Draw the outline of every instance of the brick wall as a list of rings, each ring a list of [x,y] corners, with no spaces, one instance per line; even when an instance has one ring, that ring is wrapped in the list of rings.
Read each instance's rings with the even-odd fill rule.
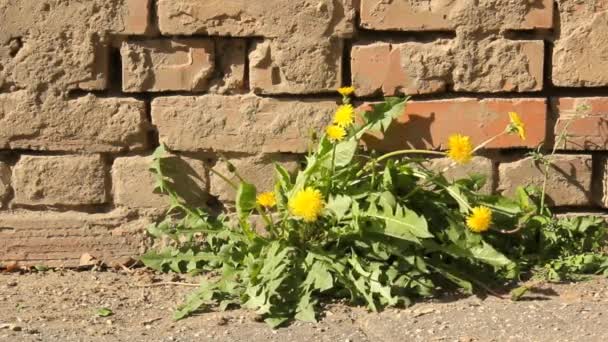
[[[242,169],[242,173],[263,189],[270,187],[271,162],[278,160],[294,169],[307,146],[308,129],[324,127],[336,105],[336,87],[352,84],[357,88],[358,103],[381,99],[382,95],[409,94],[414,100],[382,140],[370,136],[365,143],[380,151],[402,147],[443,148],[449,134],[460,131],[478,143],[504,129],[510,110],[520,113],[529,131],[525,142],[510,136],[495,141],[465,168],[450,171],[453,178],[473,171],[486,173],[490,180],[484,191],[511,193],[518,184],[539,184],[542,174],[527,153],[542,144],[547,150],[553,147],[555,136],[578,111],[578,117],[568,125],[568,139],[560,145],[547,190],[552,204],[560,211],[605,211],[608,206],[606,184],[608,169],[608,0],[451,0],[264,0],[237,1],[163,0],[18,1],[0,0],[0,262],[75,266],[83,252],[108,261],[139,253],[147,247],[143,229],[167,207],[163,198],[151,192],[154,181],[147,171],[151,153],[160,142],[171,148],[188,200],[201,205],[232,198],[228,188],[208,170],[222,165],[217,160],[220,153]],[[433,165],[441,168],[445,161],[435,160]]]

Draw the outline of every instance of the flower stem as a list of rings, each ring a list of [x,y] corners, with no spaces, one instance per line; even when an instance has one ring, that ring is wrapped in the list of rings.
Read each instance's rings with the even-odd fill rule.
[[[415,149],[411,149],[407,150],[400,150],[391,152],[383,155],[376,160],[378,163],[389,158],[390,158],[401,155],[410,154],[424,154],[439,155],[443,155],[444,157],[445,153],[444,152],[427,150]]]
[[[506,131],[506,130],[492,137],[481,143],[481,144],[474,148],[473,153],[474,153],[484,147],[498,138],[509,133],[510,132]]]
[[[212,168],[210,168],[210,171],[215,174],[223,180],[228,184],[235,190],[239,189],[238,188],[238,186],[228,178],[219,172],[215,170]]]
[[[333,186],[333,176],[335,172],[335,162],[336,148],[337,144],[335,143],[334,143],[332,151],[331,170],[330,176],[329,179],[329,185],[326,196],[329,192],[330,194]]]

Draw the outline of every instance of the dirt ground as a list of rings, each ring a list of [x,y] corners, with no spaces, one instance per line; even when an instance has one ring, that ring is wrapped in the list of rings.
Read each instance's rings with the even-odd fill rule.
[[[515,302],[495,297],[440,298],[419,303],[407,309],[390,309],[380,313],[369,313],[365,309],[338,304],[330,305],[326,315],[316,324],[296,322],[285,328],[274,330],[257,321],[255,314],[240,310],[204,313],[178,322],[171,321],[171,311],[193,287],[159,283],[175,281],[195,281],[191,279],[176,279],[169,275],[157,275],[144,270],[109,272],[55,270],[38,273],[0,273],[0,341],[337,341],[341,342],[374,341],[608,341],[608,278],[594,278],[586,282],[546,285],[541,292],[527,295],[523,301]],[[108,317],[98,317],[96,311],[100,308],[109,308],[114,313]]]

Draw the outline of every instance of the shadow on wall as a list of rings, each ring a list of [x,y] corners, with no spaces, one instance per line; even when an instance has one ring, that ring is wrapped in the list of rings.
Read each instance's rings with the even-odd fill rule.
[[[381,151],[394,150],[409,148],[421,148],[436,147],[431,132],[431,127],[435,119],[435,112],[431,112],[429,116],[424,116],[413,114],[408,114],[406,122],[398,121],[394,121],[389,127],[384,134],[373,135],[368,134],[362,138],[367,148]]]

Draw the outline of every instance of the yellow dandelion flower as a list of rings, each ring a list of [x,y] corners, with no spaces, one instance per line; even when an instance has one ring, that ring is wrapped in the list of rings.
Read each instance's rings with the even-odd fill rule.
[[[307,187],[307,188],[296,193],[294,197],[290,199],[289,204],[290,212],[295,216],[301,218],[306,222],[313,222],[317,220],[324,207],[324,203],[322,195],[320,191],[311,187]]]
[[[510,123],[507,129],[510,133],[517,133],[523,141],[524,139],[525,141],[525,126],[523,122],[519,116],[516,112],[509,112],[510,122]]]
[[[449,137],[448,144],[448,151],[447,155],[453,160],[460,164],[466,164],[471,160],[473,152],[473,147],[469,137],[458,134],[454,134]]]
[[[351,86],[346,86],[348,87],[342,87],[337,90],[341,95],[345,97],[350,95],[354,93],[355,89],[355,88]]]
[[[487,231],[489,229],[492,219],[492,211],[488,207],[482,206],[478,206],[473,208],[471,214],[467,219],[466,222],[469,229],[474,232],[479,233]]]
[[[263,192],[257,196],[256,201],[257,204],[263,207],[270,208],[274,207],[276,204],[276,198],[274,193],[272,192]]]
[[[353,124],[354,122],[355,115],[353,106],[349,104],[344,105],[340,105],[334,114],[334,118],[333,123],[343,128],[347,128]]]
[[[343,140],[346,134],[346,132],[344,128],[337,125],[331,125],[326,128],[326,133],[329,140],[333,142],[338,142]]]

